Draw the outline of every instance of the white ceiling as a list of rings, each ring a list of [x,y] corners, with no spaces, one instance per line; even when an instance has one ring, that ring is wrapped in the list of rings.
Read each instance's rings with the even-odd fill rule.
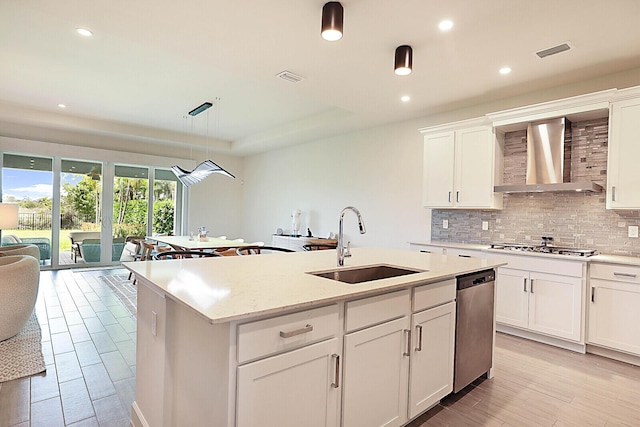
[[[4,0],[0,2],[0,122],[33,122],[59,129],[80,130],[172,145],[185,144],[185,135],[199,134],[229,142],[216,146],[232,153],[244,154],[335,135],[352,130],[430,115],[456,108],[558,86],[640,66],[640,0],[344,0],[344,38],[330,43],[319,37],[323,0],[217,1],[120,0],[94,1]],[[401,77],[393,74],[394,49],[404,43],[414,48],[413,74]],[[573,50],[540,60],[534,52],[570,40]],[[219,98],[219,106],[191,120],[184,118],[187,112],[206,101],[214,102]],[[306,78],[292,85],[274,76],[285,69]],[[454,21],[454,29],[444,34],[436,26],[444,17]],[[75,33],[77,27],[89,28],[95,35],[86,39]],[[505,77],[497,70],[508,64],[514,71]],[[405,93],[413,98],[406,104],[399,100]],[[64,111],[57,107],[60,102],[68,105]]]

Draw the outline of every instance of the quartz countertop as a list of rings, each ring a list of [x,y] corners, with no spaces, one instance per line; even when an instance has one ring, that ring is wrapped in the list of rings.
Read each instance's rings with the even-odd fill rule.
[[[124,267],[136,274],[136,278],[160,293],[191,308],[212,323],[221,323],[292,310],[313,307],[342,300],[370,295],[414,285],[444,280],[462,274],[499,266],[505,263],[482,259],[434,256],[413,251],[383,248],[352,248],[352,257],[345,259],[345,268],[381,264],[410,268],[424,271],[419,273],[355,284],[349,284],[311,275],[306,273],[336,269],[336,251],[320,251],[266,254],[245,256],[171,260],[123,263]]]
[[[587,257],[572,256],[564,255],[522,251],[507,251],[500,249],[492,249],[490,245],[482,244],[472,244],[452,242],[433,242],[411,241],[408,244],[417,245],[422,245],[440,247],[481,251],[494,254],[513,255],[554,258],[555,259],[588,262],[610,263],[617,264],[635,266],[640,266],[640,257],[618,255],[600,254]]]

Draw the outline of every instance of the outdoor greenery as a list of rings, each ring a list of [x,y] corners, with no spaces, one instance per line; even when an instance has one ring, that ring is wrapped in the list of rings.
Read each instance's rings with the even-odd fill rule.
[[[65,183],[62,188],[61,207],[61,227],[60,250],[69,250],[70,241],[67,237],[69,231],[82,230],[99,230],[102,213],[101,199],[102,189],[101,181],[94,176],[83,175],[77,183]],[[125,237],[131,235],[146,236],[148,179],[117,177],[114,182],[113,209],[113,229],[114,237]],[[153,233],[172,234],[174,226],[174,201],[175,183],[168,181],[155,181],[153,192],[154,198],[153,211]],[[42,237],[42,231],[33,230],[51,230],[51,221],[52,199],[45,197],[34,200],[27,198],[14,201],[19,204],[21,213],[30,212],[29,218],[38,218],[27,223],[20,224],[20,228],[13,233],[23,237],[31,236],[34,232]]]

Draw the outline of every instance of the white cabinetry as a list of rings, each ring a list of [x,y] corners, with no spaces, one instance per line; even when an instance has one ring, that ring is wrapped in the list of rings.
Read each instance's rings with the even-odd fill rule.
[[[238,359],[239,363],[267,356],[271,356],[237,367],[237,382],[236,427],[263,426],[297,426],[302,418],[307,425],[321,427],[336,426],[340,423],[338,414],[340,371],[340,344],[337,338],[327,339],[340,334],[338,305],[333,305],[238,325]]]
[[[453,372],[455,329],[455,279],[418,287],[413,290],[413,315],[411,311],[409,290],[368,298],[347,303],[347,333],[345,337],[344,354],[343,427],[354,427],[400,426],[436,404],[453,389]]]
[[[640,156],[640,144],[638,144],[638,135],[640,135],[640,92],[636,87],[634,91],[636,98],[611,103],[609,126],[607,180],[607,191],[606,208],[611,209],[640,209],[640,169],[637,164],[637,160]]]
[[[640,300],[640,267],[626,266],[611,264],[597,264],[593,263],[590,270],[590,290],[589,323],[588,342],[594,344],[640,356]]]
[[[407,316],[346,335],[345,340],[344,388],[343,415],[343,427],[360,426],[364,427],[385,426],[390,427],[403,425],[407,420],[407,398],[409,363],[409,319]]]
[[[304,419],[304,426],[326,427],[339,425],[338,409],[339,395],[339,360],[340,348],[338,339],[334,338],[330,340],[240,366],[238,371],[237,427],[260,426],[299,427]]]
[[[415,417],[438,402],[453,390],[453,370],[455,339],[455,316],[456,310],[454,301],[447,304],[413,314],[412,321],[413,340],[411,358],[411,372],[409,384],[409,418]]]
[[[495,185],[501,183],[503,167],[503,143],[499,141],[493,128],[485,125],[454,129],[464,124],[452,124],[434,128],[420,129],[424,136],[423,191],[423,206],[433,208],[453,208],[502,209],[502,194],[493,191]]]
[[[541,257],[509,256],[504,258],[512,268],[498,268],[496,284],[496,323],[505,325],[557,338],[583,343],[584,295],[584,274],[586,267],[584,263],[555,260]]]

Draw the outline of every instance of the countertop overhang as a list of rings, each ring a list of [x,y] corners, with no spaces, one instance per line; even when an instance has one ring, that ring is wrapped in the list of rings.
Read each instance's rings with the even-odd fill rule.
[[[367,248],[352,248],[352,257],[346,259],[344,268],[383,264],[425,271],[419,273],[355,284],[348,284],[306,273],[336,269],[336,254],[333,250],[245,256],[171,260],[123,263],[124,267],[136,274],[137,279],[163,295],[188,306],[212,323],[221,323],[318,306],[337,301],[381,293],[396,289],[443,280],[467,273],[500,266],[500,262],[483,259],[440,257],[403,249]]]

